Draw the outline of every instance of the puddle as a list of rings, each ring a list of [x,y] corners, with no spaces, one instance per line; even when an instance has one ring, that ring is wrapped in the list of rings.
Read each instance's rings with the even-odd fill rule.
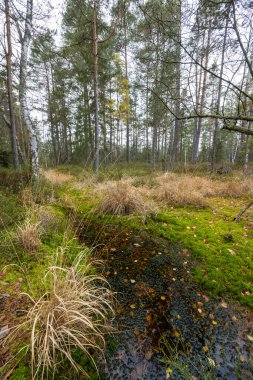
[[[111,225],[104,226],[84,221],[78,231],[79,240],[89,246],[96,246],[95,251],[96,258],[102,259],[104,264],[104,274],[113,289],[117,294],[118,303],[115,324],[119,332],[115,337],[116,351],[108,356],[104,370],[108,379],[148,380],[153,379],[224,379],[228,380],[241,379],[245,380],[253,378],[252,345],[247,336],[252,328],[252,313],[240,312],[226,303],[222,299],[212,300],[191,283],[191,271],[193,262],[187,250],[175,245],[171,245],[164,239],[153,237],[146,231],[136,233],[127,228]],[[175,360],[180,366],[169,362],[164,363],[163,350],[171,361]]]

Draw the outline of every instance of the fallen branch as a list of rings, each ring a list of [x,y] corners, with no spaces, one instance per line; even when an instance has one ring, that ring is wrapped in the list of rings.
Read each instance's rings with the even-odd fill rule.
[[[235,222],[237,222],[242,215],[253,205],[253,201],[251,201],[250,204],[248,204],[246,208],[241,211],[233,220]]]

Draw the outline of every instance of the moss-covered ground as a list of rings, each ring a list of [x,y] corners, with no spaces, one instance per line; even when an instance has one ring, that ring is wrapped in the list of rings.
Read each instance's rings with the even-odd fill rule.
[[[196,260],[192,276],[192,281],[196,282],[212,296],[221,296],[231,300],[239,301],[242,305],[253,306],[253,208],[248,210],[237,223],[233,222],[234,217],[250,203],[251,198],[243,197],[234,199],[230,197],[209,198],[209,207],[201,208],[188,206],[182,207],[161,206],[155,215],[145,218],[134,216],[121,216],[121,217],[97,215],[94,210],[98,202],[98,198],[93,186],[89,186],[82,190],[77,189],[73,182],[65,184],[58,188],[57,196],[63,200],[63,205],[70,208],[83,215],[83,218],[106,225],[108,222],[126,226],[138,230],[147,229],[155,235],[165,237],[168,241],[181,244],[183,248],[188,249]],[[135,176],[138,180],[138,186],[143,183],[150,182],[150,178],[154,178],[154,174],[145,172],[145,168],[136,168],[132,170],[119,169],[108,177],[120,179],[124,175]],[[74,173],[79,172],[75,166]],[[103,179],[105,174],[100,174]],[[70,172],[74,170],[70,167]]]
[[[146,185],[155,186],[155,173],[150,165],[132,165],[131,169],[123,165],[113,166],[101,171],[99,178],[92,179],[91,171],[85,171],[78,166],[65,166],[58,168],[56,173],[64,173],[73,176],[70,180],[54,184],[43,181],[32,189],[37,204],[49,207],[57,220],[61,221],[57,228],[52,224],[42,236],[42,245],[36,254],[30,255],[12,242],[18,225],[25,219],[26,210],[21,201],[20,192],[6,190],[6,186],[0,189],[0,294],[7,294],[8,298],[0,300],[3,304],[7,304],[6,313],[11,306],[7,303],[13,304],[13,299],[22,292],[31,292],[35,297],[40,294],[46,286],[43,280],[43,276],[49,266],[53,264],[54,257],[53,253],[60,247],[71,242],[72,248],[66,260],[72,260],[77,252],[81,247],[75,238],[75,227],[84,221],[93,223],[105,230],[108,224],[127,227],[137,233],[144,230],[157,238],[162,237],[166,239],[168,243],[179,244],[183,250],[189,251],[192,262],[190,270],[190,281],[198,286],[207,294],[214,298],[218,297],[232,303],[236,302],[249,308],[253,308],[253,223],[252,208],[247,211],[236,224],[232,219],[252,200],[248,197],[234,198],[226,197],[210,198],[208,208],[165,206],[159,203],[157,212],[150,216],[144,218],[140,216],[109,216],[98,215],[95,210],[100,198],[94,185],[108,179],[117,180],[126,175],[134,177],[136,186]],[[22,379],[29,379],[31,375],[28,364],[24,358],[11,375],[11,380]],[[88,369],[92,379],[97,378],[97,374],[86,359],[82,357],[79,362]],[[3,324],[15,324],[15,318],[4,314],[0,320]],[[68,379],[77,378],[65,365],[68,371]],[[79,185],[88,180],[92,180],[83,187]],[[59,379],[64,378],[64,374],[59,374]],[[5,364],[3,358],[0,366]]]

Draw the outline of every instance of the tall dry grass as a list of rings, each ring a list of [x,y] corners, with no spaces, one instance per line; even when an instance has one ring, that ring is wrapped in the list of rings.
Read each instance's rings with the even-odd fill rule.
[[[59,185],[72,180],[74,179],[74,176],[51,169],[47,169],[49,170],[45,170],[41,171],[42,174],[46,180],[53,184],[58,185]]]
[[[156,178],[158,186],[153,193],[155,198],[168,204],[181,206],[188,205],[198,206],[202,207],[208,204],[207,198],[212,197],[237,197],[248,196],[253,193],[253,178],[244,179],[236,178],[224,181],[197,176],[185,175],[180,175],[173,173],[167,173]]]
[[[100,201],[98,206],[96,210],[98,213],[116,215],[125,215],[134,214],[138,215],[145,216],[155,211],[153,205],[145,200],[144,201],[145,189],[140,190],[131,184],[132,180],[124,179],[119,181],[109,181],[100,185],[98,188],[98,192],[100,197]]]
[[[83,250],[76,258],[71,267],[65,267],[58,259],[58,264],[49,268],[46,274],[46,283],[49,290],[38,299],[34,299],[31,295],[27,294],[32,304],[24,320],[10,333],[5,342],[11,343],[18,335],[28,336],[29,341],[26,348],[31,357],[32,378],[46,379],[49,373],[55,374],[63,361],[67,360],[75,370],[87,376],[84,369],[76,362],[73,356],[73,351],[79,349],[95,364],[93,357],[94,352],[102,352],[105,342],[105,334],[111,331],[110,317],[113,313],[113,296],[105,279],[98,275],[91,275],[92,264],[87,258],[87,250]]]
[[[30,254],[32,254],[38,251],[41,245],[41,236],[42,232],[41,228],[40,223],[36,223],[31,220],[28,217],[23,223],[17,226],[17,229],[13,235],[13,239],[15,244],[20,248],[26,252]]]

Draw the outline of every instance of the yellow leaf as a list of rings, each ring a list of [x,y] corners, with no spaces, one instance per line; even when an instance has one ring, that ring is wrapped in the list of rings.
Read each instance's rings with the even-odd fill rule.
[[[136,305],[135,304],[131,304],[130,307],[131,309],[135,309],[136,307]]]
[[[204,353],[205,351],[207,353],[209,350],[207,346],[203,346]]]
[[[213,320],[212,323],[213,325],[217,325],[217,321]]]
[[[247,335],[247,337],[252,343],[253,341],[253,336],[249,335]]]
[[[166,297],[165,296],[161,296],[161,300],[164,300],[162,301],[166,300]]]

